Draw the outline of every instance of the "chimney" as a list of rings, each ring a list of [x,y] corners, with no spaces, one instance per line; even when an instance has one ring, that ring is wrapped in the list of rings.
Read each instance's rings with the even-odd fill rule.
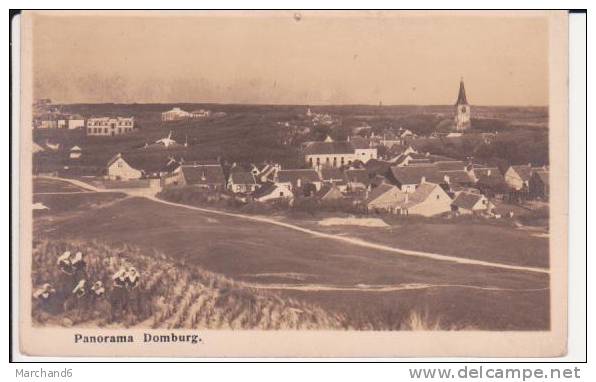
[[[493,170],[489,169],[487,171],[487,176],[491,176],[491,171]]]
[[[298,187],[299,189],[302,185],[302,183],[301,178],[298,178],[296,182],[297,189]]]
[[[422,175],[420,183],[423,184],[421,183],[426,183],[426,179],[424,175],[423,177]]]
[[[448,175],[444,175],[444,182],[448,184],[450,183],[450,179]]]

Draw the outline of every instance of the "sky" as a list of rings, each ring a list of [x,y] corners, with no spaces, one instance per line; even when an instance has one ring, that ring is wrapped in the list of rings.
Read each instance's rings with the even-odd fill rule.
[[[174,103],[178,102],[316,105],[320,104],[449,105],[455,103],[461,76],[464,80],[468,101],[474,105],[548,105],[548,18],[538,15],[487,15],[387,12],[278,12],[216,12],[129,14],[67,14],[38,13],[33,16],[33,78],[35,98],[49,98],[56,103],[148,103]]]

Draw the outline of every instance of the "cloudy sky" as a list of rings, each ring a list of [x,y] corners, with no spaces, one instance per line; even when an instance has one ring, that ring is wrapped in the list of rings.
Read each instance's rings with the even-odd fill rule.
[[[478,105],[548,105],[548,22],[545,17],[527,15],[522,17],[431,14],[360,12],[339,13],[303,12],[253,13],[248,16],[234,12],[198,13],[176,13],[81,15],[40,13],[33,17],[33,56],[34,94],[36,98],[48,98],[61,103],[93,102],[196,102],[274,104],[420,104],[453,104],[456,98],[460,77],[464,77],[469,102]]]

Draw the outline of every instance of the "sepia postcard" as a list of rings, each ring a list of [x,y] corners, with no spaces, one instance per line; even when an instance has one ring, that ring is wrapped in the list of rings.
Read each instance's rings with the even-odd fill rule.
[[[24,11],[20,21],[20,92],[13,101],[20,104],[19,138],[19,246],[12,265],[18,269],[18,296],[13,317],[20,353],[33,356],[292,357],[554,357],[567,353],[567,297],[568,79],[567,11],[283,11]]]

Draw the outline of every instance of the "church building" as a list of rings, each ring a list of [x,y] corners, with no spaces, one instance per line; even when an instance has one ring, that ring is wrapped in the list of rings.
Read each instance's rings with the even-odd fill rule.
[[[471,125],[470,106],[467,101],[463,79],[462,77],[460,84],[458,96],[457,101],[455,105],[456,110],[455,117],[455,122],[454,126],[456,131],[463,131],[469,129]]]

